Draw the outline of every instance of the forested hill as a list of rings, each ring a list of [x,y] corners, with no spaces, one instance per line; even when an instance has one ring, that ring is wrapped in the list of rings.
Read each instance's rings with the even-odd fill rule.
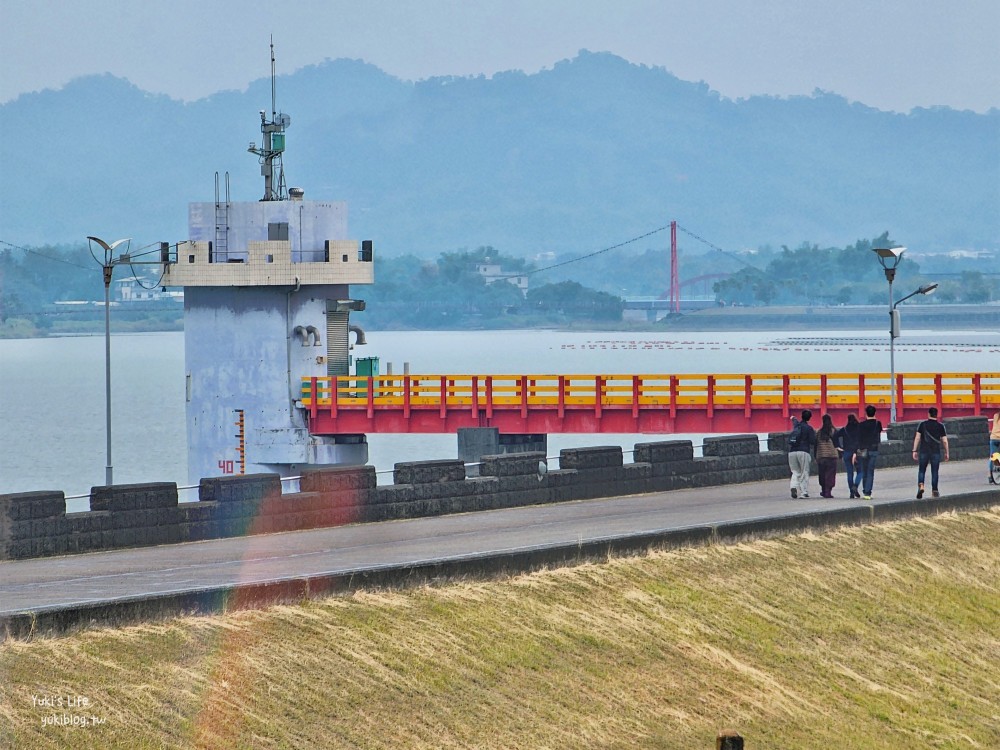
[[[534,75],[511,71],[488,78],[436,78],[415,83],[398,80],[361,61],[333,60],[277,78],[278,109],[291,115],[285,164],[288,184],[305,188],[306,198],[349,201],[351,237],[374,239],[379,252],[434,257],[443,251],[489,245],[513,256],[591,251],[649,231],[674,219],[727,250],[807,242],[836,246],[889,231],[896,240],[920,250],[997,249],[1000,239],[1000,109],[984,114],[940,108],[888,114],[823,91],[808,97],[725,100],[703,83],[683,82],[663,69],[633,65],[611,54],[585,52]],[[258,110],[270,108],[270,79],[257,80],[244,92],[228,91],[189,104],[145,93],[121,78],[98,76],[78,79],[59,90],[24,95],[0,107],[3,179],[0,183],[0,239],[22,245],[81,241],[87,235],[135,238],[138,243],[186,238],[187,202],[214,199],[214,172],[230,172],[233,200],[259,199],[263,188],[256,159],[246,152],[249,142],[260,139]],[[662,232],[646,245],[660,248],[667,240]]]

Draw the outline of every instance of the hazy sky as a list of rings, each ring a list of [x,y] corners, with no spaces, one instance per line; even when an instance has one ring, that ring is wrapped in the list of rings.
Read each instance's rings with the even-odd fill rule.
[[[884,110],[908,111],[911,107],[941,105],[981,112],[1000,105],[1000,0],[466,0],[281,0],[269,4],[255,0],[0,0],[0,26],[4,48],[0,72],[0,103],[22,93],[61,86],[80,75],[109,72],[127,79],[146,90],[190,101],[223,89],[243,89],[249,81],[269,75],[268,36],[274,34],[279,74],[340,56],[363,59],[398,77],[413,80],[442,75],[487,74],[516,68],[533,73],[584,50],[612,52],[634,63],[663,67],[684,80],[703,81],[724,96],[811,94],[817,87]]]

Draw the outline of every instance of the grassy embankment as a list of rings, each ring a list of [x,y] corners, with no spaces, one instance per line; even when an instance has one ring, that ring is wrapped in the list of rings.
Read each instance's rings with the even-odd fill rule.
[[[733,545],[669,551],[493,581],[464,581],[415,590],[367,593],[263,610],[0,644],[0,747],[419,748],[714,748],[716,730],[733,726],[745,736],[748,748],[983,748],[1000,746],[1000,509]],[[42,726],[50,715],[96,716],[103,724],[86,727]],[[33,705],[33,698],[82,695],[88,706],[60,709]]]

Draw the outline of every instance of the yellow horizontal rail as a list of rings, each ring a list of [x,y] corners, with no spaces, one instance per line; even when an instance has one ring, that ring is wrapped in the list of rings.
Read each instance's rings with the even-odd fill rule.
[[[303,407],[321,406],[436,407],[592,407],[598,404],[609,407],[751,407],[756,408],[822,405],[845,408],[867,404],[889,404],[893,392],[890,373],[836,374],[798,374],[761,373],[755,374],[651,374],[629,375],[578,374],[484,375],[467,374],[336,376],[336,400],[333,391],[334,377],[302,378],[300,400]],[[994,373],[896,373],[897,402],[904,406],[933,405],[970,407],[978,404],[983,411],[1000,407],[1000,372]]]

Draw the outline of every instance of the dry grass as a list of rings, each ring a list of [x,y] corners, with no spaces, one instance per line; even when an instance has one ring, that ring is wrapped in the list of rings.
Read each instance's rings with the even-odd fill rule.
[[[733,726],[745,736],[748,748],[992,748],[1000,745],[1000,512],[993,510],[742,544],[665,552],[487,582],[465,582],[401,592],[376,592],[274,608],[0,645],[0,746],[22,748],[187,748],[713,748],[716,730]],[[32,696],[78,696],[89,699],[87,708],[53,709],[33,705]],[[42,726],[43,717],[63,714],[103,718],[97,727]]]

